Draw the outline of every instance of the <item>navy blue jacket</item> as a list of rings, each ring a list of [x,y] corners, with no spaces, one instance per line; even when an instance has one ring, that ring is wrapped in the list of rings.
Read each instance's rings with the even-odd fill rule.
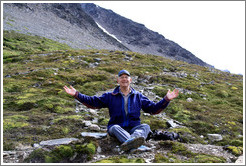
[[[108,129],[113,125],[117,124],[124,128],[133,127],[140,125],[140,111],[141,109],[145,112],[152,114],[157,114],[159,113],[168,106],[169,102],[165,95],[165,97],[157,103],[155,103],[139,92],[131,88],[131,94],[128,99],[128,114],[126,115],[124,108],[124,99],[122,95],[120,94],[120,90],[119,86],[115,88],[113,92],[108,92],[99,97],[97,96],[89,96],[76,92],[75,97],[76,99],[88,107],[94,109],[98,109],[108,107],[109,111],[110,119],[108,123]]]

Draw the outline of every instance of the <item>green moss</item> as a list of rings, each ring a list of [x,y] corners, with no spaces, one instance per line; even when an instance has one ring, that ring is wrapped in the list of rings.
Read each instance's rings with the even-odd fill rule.
[[[47,155],[45,157],[45,162],[52,163],[57,162],[61,162],[69,160],[74,154],[74,151],[71,146],[65,145],[61,145],[57,147],[53,150]]]
[[[4,118],[3,123],[3,129],[5,130],[9,130],[15,128],[22,128],[30,125],[29,124],[27,121],[29,118],[27,116],[19,115],[12,115],[14,116],[9,116]]]
[[[172,150],[170,151],[175,154],[179,154],[189,157],[194,155],[195,154],[190,151],[181,143],[173,141],[169,141],[169,140],[167,141],[160,141],[159,145],[162,147]]]
[[[154,161],[152,162],[157,163],[181,163],[183,162],[173,155],[169,155],[171,154],[164,155],[160,153],[157,153],[155,156]]]
[[[145,122],[150,125],[151,130],[152,130],[161,129],[159,128],[163,129],[167,128],[167,123],[166,125],[165,121],[157,119],[153,119],[153,117],[151,117],[152,120],[147,121],[143,121],[143,124]]]
[[[24,158],[24,163],[29,163],[38,162],[42,163],[47,162],[46,159],[48,156],[47,157],[48,152],[42,149],[38,149],[34,150],[25,160]]]
[[[129,159],[125,156],[114,156],[116,157],[112,157],[105,159],[97,161],[96,163],[145,163],[144,159],[140,158],[135,158]]]
[[[193,158],[192,158],[190,162],[199,163],[226,163],[226,159],[225,158],[211,155],[203,154],[198,154]]]
[[[53,120],[53,123],[59,123],[61,121],[67,120],[71,120],[71,122],[77,121],[81,121],[83,118],[83,116],[77,115],[70,115],[66,116],[59,116]],[[64,122],[67,123],[68,123],[68,121]]]
[[[227,149],[233,154],[237,156],[241,156],[239,155],[243,154],[243,148],[241,147],[231,146],[229,146],[225,149]]]
[[[214,132],[216,128],[215,127],[214,125],[206,121],[202,120],[195,120],[191,122],[189,123],[191,124],[189,124],[191,128],[193,128],[200,136],[200,134],[203,135],[208,134],[206,133]]]
[[[108,118],[100,118],[98,121],[99,125],[103,125],[106,126],[108,124],[109,120]]]
[[[27,53],[31,53],[37,51],[49,51],[62,50],[71,49],[70,47],[64,44],[59,43],[46,38],[35,36],[30,36],[14,32],[15,31],[4,31],[3,33],[4,39],[4,43],[5,49],[10,50],[15,54],[18,52]]]
[[[42,160],[47,163],[59,163],[79,161],[83,161],[82,156],[86,155],[88,160],[91,160],[96,151],[96,146],[92,143],[86,143],[88,144],[81,145],[77,144],[77,145],[70,144],[72,145],[61,145],[56,147],[52,150],[50,152],[46,151],[45,152],[44,154],[40,155]],[[35,151],[31,154],[31,157],[29,158],[33,158],[33,156],[37,154]],[[77,157],[74,159],[72,159],[73,156]],[[80,158],[81,156],[81,160]]]
[[[93,156],[96,152],[96,150],[97,146],[92,142],[88,143],[84,145],[76,145],[75,149],[77,153],[79,153],[86,154],[87,156],[87,160],[91,160]]]
[[[230,145],[243,147],[243,140],[231,140]],[[243,138],[243,137],[242,136],[242,138]]]
[[[229,95],[225,90],[222,90],[218,91],[216,95],[219,97],[224,98],[228,97]]]

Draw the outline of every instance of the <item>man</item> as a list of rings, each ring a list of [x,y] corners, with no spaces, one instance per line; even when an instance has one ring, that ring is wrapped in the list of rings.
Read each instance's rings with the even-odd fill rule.
[[[172,92],[169,90],[164,98],[157,103],[155,103],[139,92],[133,89],[130,85],[132,81],[130,74],[127,70],[121,70],[118,74],[117,82],[120,84],[116,87],[113,92],[104,93],[101,97],[93,96],[88,96],[80,93],[74,89],[71,85],[70,88],[64,86],[65,91],[69,94],[73,96],[79,101],[85,105],[90,108],[97,109],[108,107],[109,111],[110,119],[107,127],[109,135],[114,136],[122,143],[121,148],[122,151],[126,151],[140,147],[144,142],[148,135],[150,131],[150,126],[146,124],[141,124],[140,119],[140,111],[141,109],[145,112],[152,114],[157,114],[167,107],[170,101],[178,96],[178,90],[176,89]]]

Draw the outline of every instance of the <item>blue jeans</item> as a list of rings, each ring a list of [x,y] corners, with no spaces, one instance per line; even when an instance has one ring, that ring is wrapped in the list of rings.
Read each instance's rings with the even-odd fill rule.
[[[150,131],[150,126],[147,124],[141,124],[132,128],[122,128],[122,127],[118,125],[114,125],[111,127],[110,127],[108,131],[109,135],[114,136],[122,143],[129,139],[133,137],[139,137],[141,136],[145,138],[145,139],[147,138]]]

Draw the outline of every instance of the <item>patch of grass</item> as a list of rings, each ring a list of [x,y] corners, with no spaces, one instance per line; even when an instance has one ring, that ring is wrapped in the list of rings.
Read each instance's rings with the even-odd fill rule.
[[[47,51],[66,50],[71,49],[70,47],[64,44],[59,43],[46,38],[35,36],[30,36],[15,32],[16,31],[4,31],[3,33],[4,39],[3,37],[4,42],[3,47],[4,45],[5,50],[8,50],[8,52],[4,51],[3,56],[4,54],[4,59],[10,55],[19,55],[19,53],[28,54],[26,53],[40,52]]]
[[[140,158],[136,158],[130,159],[125,156],[114,156],[116,157],[112,157],[105,159],[100,160],[95,163],[145,163],[144,159]]]
[[[3,124],[3,129],[5,130],[9,130],[15,128],[22,128],[30,125],[29,124],[27,121],[29,118],[29,117],[21,115],[11,115],[13,116],[8,116],[4,119]]]

